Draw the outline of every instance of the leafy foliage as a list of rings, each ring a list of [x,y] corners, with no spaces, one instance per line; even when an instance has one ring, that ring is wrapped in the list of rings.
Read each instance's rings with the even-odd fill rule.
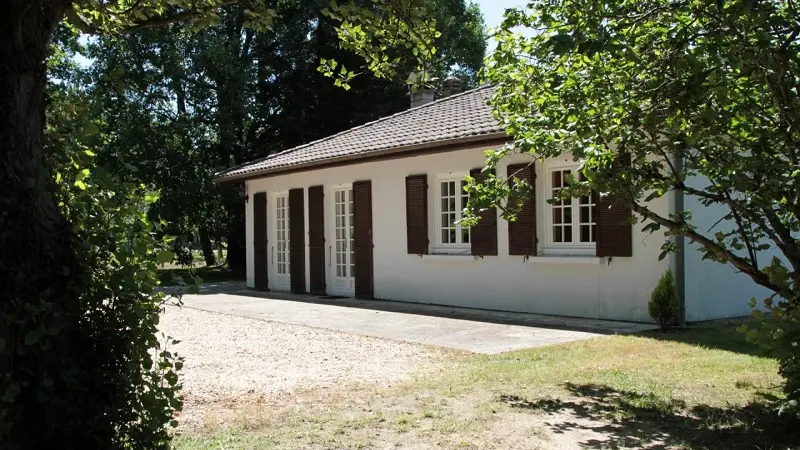
[[[662,257],[676,248],[671,236],[684,235],[698,247],[704,258],[728,264],[776,294],[773,306],[793,317],[800,304],[800,190],[800,94],[796,88],[800,82],[800,24],[794,2],[737,0],[710,2],[702,0],[659,0],[607,2],[595,0],[533,1],[526,9],[511,10],[495,34],[498,49],[487,61],[486,79],[498,87],[491,103],[514,143],[488,156],[488,167],[515,151],[539,160],[568,152],[582,164],[586,181],[572,183],[564,192],[574,197],[590,190],[615,194],[643,220],[645,231],[665,233]],[[676,192],[706,207],[709,214],[719,210],[719,222],[701,227],[690,211],[664,214],[651,208],[653,200]],[[482,204],[505,205],[504,179],[489,177]],[[774,342],[784,348],[785,365],[794,366],[800,347],[796,332]],[[786,371],[789,400],[800,400],[795,371]],[[631,154],[632,166],[620,169],[612,166],[619,153]],[[517,33],[519,27],[527,28],[531,33]]]
[[[228,266],[244,271],[244,193],[240,185],[213,186],[212,177],[216,171],[326,136],[407,108],[407,86],[402,79],[378,78],[367,73],[352,82],[347,93],[317,71],[320,58],[355,69],[364,63],[361,56],[340,47],[336,21],[324,13],[328,1],[285,2],[275,6],[275,21],[270,31],[246,30],[244,7],[229,5],[220,12],[217,24],[193,33],[178,25],[155,29],[142,29],[114,39],[101,40],[89,46],[88,53],[97,63],[87,70],[99,113],[116,132],[97,149],[99,163],[123,179],[142,182],[162,193],[151,211],[169,222],[166,232],[177,237],[171,245],[181,264],[191,263],[190,246],[199,239],[210,266],[214,263],[211,242],[228,241]],[[434,18],[442,17],[441,23],[459,25],[459,32],[441,29],[433,62],[440,77],[456,64],[467,82],[474,82],[486,48],[480,13],[460,0],[436,0]],[[405,48],[398,50],[390,70],[405,73],[415,70],[418,58]]]
[[[158,291],[157,264],[172,258],[165,241],[155,239],[159,225],[149,222],[147,211],[158,197],[143,187],[130,183],[120,183],[107,173],[91,170],[95,154],[88,145],[103,138],[100,134],[103,124],[88,114],[90,106],[85,93],[76,87],[70,51],[75,48],[75,37],[61,28],[59,38],[61,45],[49,62],[61,80],[50,84],[46,144],[51,153],[59,208],[66,219],[72,223],[75,242],[76,265],[58,268],[73,277],[74,283],[81,286],[78,310],[68,310],[64,305],[44,300],[37,304],[5,304],[1,317],[3,329],[21,329],[32,313],[37,324],[7,341],[0,339],[0,359],[16,354],[27,362],[16,372],[3,373],[0,403],[0,442],[3,448],[40,448],[53,441],[63,442],[66,448],[168,448],[173,413],[181,408],[177,372],[184,362],[167,347],[175,342],[166,337],[157,338],[158,316],[166,296]]]
[[[667,270],[661,277],[658,283],[651,294],[648,306],[649,315],[661,326],[662,330],[667,330],[670,326],[675,324],[678,318],[678,296],[673,275],[671,270]]]
[[[84,310],[79,326],[85,330],[88,338],[86,352],[92,353],[97,365],[82,368],[75,380],[79,383],[85,399],[104,403],[108,397],[114,399],[113,403],[105,405],[105,414],[89,418],[102,428],[110,427],[115,432],[103,448],[169,448],[169,427],[175,425],[173,414],[181,409],[180,385],[177,374],[184,360],[170,351],[170,346],[178,342],[166,336],[158,337],[157,325],[161,308],[167,299],[164,293],[158,291],[158,264],[171,261],[174,255],[166,249],[169,240],[155,238],[162,224],[149,222],[147,211],[157,198],[143,186],[115,181],[110,174],[98,172],[89,175],[83,165],[91,162],[85,153],[73,157],[70,165],[63,166],[72,173],[57,172],[62,190],[61,206],[66,216],[75,226],[75,232],[83,246],[77,251],[86,273],[84,280],[86,288],[81,298]],[[83,401],[70,405],[63,405],[53,423],[72,423],[77,430],[85,427],[86,416],[80,412]]]
[[[167,426],[179,404],[177,370],[182,363],[155,339],[158,311],[163,297],[153,291],[157,285],[156,265],[173,257],[165,248],[163,223],[152,221],[149,214],[158,198],[149,185],[129,177],[117,177],[92,166],[88,159],[114,138],[115,126],[86,97],[85,86],[87,79],[70,78],[76,67],[63,57],[80,42],[67,32],[64,43],[45,68],[48,46],[64,21],[84,32],[105,36],[187,22],[193,31],[224,22],[226,8],[235,0],[128,0],[44,1],[32,7],[27,0],[10,0],[0,6],[4,33],[0,38],[3,73],[0,133],[2,162],[3,212],[0,216],[0,267],[3,297],[0,311],[0,448],[167,448]],[[273,25],[273,3],[243,0],[238,21],[254,30],[267,30]],[[116,154],[98,154],[106,163],[127,166],[124,148]],[[103,81],[119,80],[125,72],[113,67]],[[405,2],[387,2],[386,13],[399,12]],[[185,146],[192,136],[179,133],[174,138]],[[220,133],[238,133],[240,121]],[[225,119],[236,110],[218,109]],[[232,95],[228,105],[236,105],[240,95]],[[223,89],[220,98],[239,93]],[[394,30],[381,35],[390,40]],[[121,84],[112,85],[121,94]],[[48,131],[44,134],[46,112]]]

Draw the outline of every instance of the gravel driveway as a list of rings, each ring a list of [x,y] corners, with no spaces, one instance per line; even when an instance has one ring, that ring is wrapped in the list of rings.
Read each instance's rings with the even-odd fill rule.
[[[159,330],[181,342],[170,349],[186,359],[181,374],[185,404],[180,420],[182,428],[194,428],[207,422],[209,412],[218,415],[225,411],[232,412],[244,405],[252,403],[280,404],[293,401],[292,392],[313,388],[332,389],[362,383],[384,386],[409,378],[414,371],[435,366],[443,354],[435,349],[419,345],[320,329],[168,306],[162,315]]]

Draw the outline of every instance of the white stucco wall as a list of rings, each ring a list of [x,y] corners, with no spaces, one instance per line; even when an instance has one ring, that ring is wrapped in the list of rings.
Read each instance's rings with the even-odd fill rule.
[[[483,165],[485,147],[467,150],[366,163],[252,180],[247,182],[247,192],[250,196],[259,191],[273,192],[322,184],[326,186],[326,243],[332,242],[331,200],[330,186],[366,179],[372,179],[374,252],[374,276],[375,298],[383,299],[594,318],[640,321],[651,321],[647,312],[648,298],[659,277],[668,266],[668,260],[658,261],[663,235],[647,235],[640,232],[642,224],[633,225],[633,257],[606,259],[590,258],[540,257],[528,259],[508,255],[508,230],[506,221],[498,220],[498,255],[484,258],[410,255],[406,253],[405,176],[427,172],[429,176],[429,219],[435,217],[434,176],[450,172],[464,172]],[[544,233],[545,201],[537,201],[537,212],[540,242]],[[252,201],[247,206],[247,242],[253,242]],[[247,252],[249,286],[253,287],[253,248],[249,244]],[[669,200],[665,197],[653,201],[652,208],[666,215]],[[543,190],[547,181],[537,165],[537,190]],[[513,159],[501,163],[497,173],[505,175],[507,164],[525,160]],[[331,267],[327,266],[328,286],[331,287]],[[268,209],[268,223],[273,224],[271,205]]]
[[[748,276],[737,271],[733,266],[709,260],[702,260],[703,253],[699,251],[699,245],[692,243],[687,238],[685,261],[685,275],[686,315],[687,321],[698,321],[749,315],[751,311],[748,303],[753,296],[760,301],[769,296],[771,291],[753,282]],[[703,235],[712,237],[717,231],[726,232],[735,228],[735,222],[731,220],[719,220],[730,212],[728,208],[718,205],[704,206],[694,196],[686,196],[684,209],[692,212],[692,222]],[[758,252],[759,264],[764,265],[768,264],[777,252],[770,250]],[[689,179],[688,184],[701,188],[707,185],[707,180],[700,178]]]

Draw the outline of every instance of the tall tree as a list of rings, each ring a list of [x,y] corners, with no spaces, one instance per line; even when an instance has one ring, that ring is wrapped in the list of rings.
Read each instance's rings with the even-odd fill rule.
[[[101,153],[113,156],[127,154],[125,165],[117,164],[113,170],[136,177],[162,191],[157,207],[172,226],[169,232],[184,236],[198,236],[208,264],[214,261],[209,237],[228,241],[228,265],[243,272],[245,257],[243,193],[241,186],[212,187],[211,180],[215,171],[322,137],[407,108],[408,87],[403,79],[381,79],[366,74],[353,81],[349,92],[335,86],[318,69],[321,57],[351,67],[358,67],[360,56],[339,47],[335,21],[323,14],[327,1],[297,3],[283,2],[277,7],[274,27],[265,32],[243,29],[242,7],[229,5],[221,13],[219,23],[195,33],[187,33],[183,26],[138,31],[118,39],[106,40],[93,45],[93,75],[100,91],[104,91],[102,112],[118,132]],[[435,40],[437,54],[432,66],[441,79],[455,66],[468,83],[473,83],[485,52],[485,38],[481,16],[475,5],[468,6],[461,0],[437,0],[433,4],[441,37]],[[412,51],[405,51],[396,70],[407,74],[417,66]],[[185,247],[185,241],[175,240],[176,247]],[[139,169],[130,174],[129,165]]]
[[[46,66],[48,49],[58,25],[67,17],[72,25],[89,32],[104,34],[188,22],[197,29],[218,21],[218,7],[234,0],[6,0],[0,4],[0,171],[0,291],[0,445],[4,448],[136,448],[141,428],[120,425],[137,423],[150,430],[163,428],[162,416],[135,415],[138,407],[132,404],[125,415],[126,402],[119,395],[158,387],[141,378],[120,384],[120,379],[106,380],[100,375],[109,368],[122,375],[130,363],[140,370],[145,363],[137,351],[154,345],[154,329],[137,328],[139,335],[119,334],[124,338],[108,344],[86,318],[111,303],[113,295],[94,302],[102,291],[88,292],[91,285],[105,290],[131,286],[146,299],[151,296],[154,253],[146,249],[149,235],[133,217],[144,205],[114,206],[113,192],[84,200],[109,213],[105,217],[90,209],[70,215],[98,227],[109,226],[117,233],[129,225],[131,234],[124,240],[74,230],[56,202],[54,178],[46,160],[61,160],[64,154],[46,155],[44,146]],[[370,71],[391,73],[394,60],[382,58],[383,46],[411,45],[430,50],[432,23],[425,13],[429,7],[424,0],[377,3],[366,9],[348,9],[345,19],[353,17],[372,31],[383,30],[361,46],[362,56],[371,58]],[[270,25],[274,12],[266,2],[247,1],[247,25],[263,28]],[[116,260],[130,256],[129,250],[139,255],[130,260],[137,268],[105,273],[91,257]],[[131,329],[126,319],[139,321],[142,314],[154,313],[127,309],[108,322],[122,331]],[[99,254],[85,252],[91,235],[98,239]],[[82,172],[74,181],[79,188],[85,185]],[[128,370],[128,374],[147,376],[147,372]],[[125,304],[140,305],[134,297]],[[68,211],[67,196],[61,207]],[[120,391],[107,387],[112,382]]]
[[[787,379],[786,394],[796,407],[800,397],[800,169],[800,16],[793,1],[729,0],[715,2],[659,0],[607,2],[597,0],[553,1],[533,1],[527,10],[510,10],[497,34],[498,46],[488,64],[487,78],[498,86],[491,104],[514,141],[505,151],[492,156],[488,165],[513,152],[528,154],[532,160],[558,156],[567,151],[584,163],[585,182],[575,182],[564,194],[578,197],[592,190],[614,196],[619,206],[632,209],[640,219],[647,220],[646,231],[666,230],[665,253],[677,250],[672,236],[682,236],[693,242],[705,258],[728,265],[774,293],[763,305],[773,313],[761,333],[751,333],[781,357],[781,372]],[[721,212],[718,224],[702,228],[688,210],[666,215],[652,208],[648,201],[674,193]],[[502,179],[493,179],[484,188],[484,201],[505,206],[510,191]],[[536,31],[528,36],[514,32],[517,26]],[[631,165],[619,165],[630,156]]]

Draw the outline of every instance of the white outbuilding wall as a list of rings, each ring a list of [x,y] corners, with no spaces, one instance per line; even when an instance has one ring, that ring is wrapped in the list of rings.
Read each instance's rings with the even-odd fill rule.
[[[733,266],[710,260],[702,260],[703,254],[698,250],[699,246],[693,243],[689,243],[687,238],[685,261],[686,280],[685,285],[686,307],[686,321],[700,321],[749,315],[751,311],[749,304],[750,299],[755,297],[759,302],[768,297],[771,291],[757,284],[748,276],[737,271]],[[713,237],[716,232],[727,232],[735,229],[735,222],[731,220],[720,220],[731,211],[724,206],[716,204],[709,206],[702,205],[696,197],[686,196],[684,210],[692,212],[692,224],[704,235]],[[771,250],[758,252],[759,263],[762,267],[769,264],[773,256],[778,256],[778,252]],[[708,181],[697,176],[688,183],[699,188],[704,188]]]
[[[372,180],[374,260],[374,293],[376,298],[403,301],[592,318],[650,322],[647,307],[648,298],[659,277],[668,268],[668,260],[659,261],[658,257],[664,237],[660,234],[642,234],[642,224],[633,225],[633,258],[616,257],[611,259],[592,257],[541,256],[528,259],[508,255],[508,230],[506,221],[498,220],[498,256],[479,257],[442,255],[411,255],[406,253],[405,176],[428,173],[430,185],[437,175],[453,172],[464,172],[483,165],[485,147],[465,150],[350,165],[251,180],[247,182],[247,192],[251,200],[255,192],[265,191],[269,194],[318,185],[326,186],[326,242],[332,242],[331,200],[330,187],[367,179]],[[692,307],[690,317],[694,319],[716,314],[727,314],[725,310]],[[537,200],[537,213],[540,241],[545,227],[546,202]],[[254,283],[253,248],[249,244],[247,252],[248,271],[247,282],[252,287]],[[247,243],[253,243],[253,216],[251,201],[247,205]],[[652,208],[666,215],[669,201],[666,197],[653,201]],[[434,189],[429,189],[429,218],[435,218]],[[700,286],[691,289],[693,299],[701,298],[710,288]],[[538,175],[536,189],[540,193],[545,189],[546,177]],[[525,161],[512,159],[501,163],[497,173],[505,175],[507,163]],[[274,224],[273,209],[268,206],[268,224]],[[332,285],[331,266],[326,266],[328,286]],[[286,289],[273,284],[274,277],[270,277],[270,289]],[[702,279],[692,276],[693,284]],[[687,275],[695,269],[687,266]]]

